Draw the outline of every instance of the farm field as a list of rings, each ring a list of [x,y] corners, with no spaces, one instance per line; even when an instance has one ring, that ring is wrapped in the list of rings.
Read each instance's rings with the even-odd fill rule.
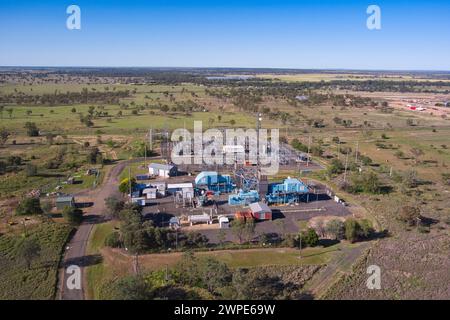
[[[39,245],[40,249],[40,255],[28,266],[19,250],[24,240],[24,234],[20,233],[4,235],[0,237],[0,300],[9,300],[13,299],[22,300],[47,300],[55,298],[57,290],[57,276],[62,250],[72,228],[67,225],[49,222],[43,222],[39,225],[32,226],[26,231],[28,239],[35,239]]]

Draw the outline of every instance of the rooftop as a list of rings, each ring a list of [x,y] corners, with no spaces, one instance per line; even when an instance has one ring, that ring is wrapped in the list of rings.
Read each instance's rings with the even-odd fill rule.
[[[151,168],[159,170],[170,170],[175,167],[174,165],[162,164],[156,163],[152,163],[147,166],[150,168]]]

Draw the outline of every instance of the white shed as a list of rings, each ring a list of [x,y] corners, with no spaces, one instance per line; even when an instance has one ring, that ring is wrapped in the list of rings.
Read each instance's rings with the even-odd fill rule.
[[[150,175],[154,175],[166,178],[177,175],[177,167],[173,165],[169,165],[156,163],[150,163],[148,167]]]
[[[220,229],[228,229],[230,226],[230,222],[228,217],[224,216],[219,216],[219,225]]]
[[[146,199],[156,199],[157,191],[157,189],[155,188],[145,188],[142,192],[143,195],[145,195]]]

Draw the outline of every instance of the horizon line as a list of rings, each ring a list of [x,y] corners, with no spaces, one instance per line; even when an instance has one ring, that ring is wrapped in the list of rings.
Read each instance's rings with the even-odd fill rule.
[[[52,69],[75,68],[98,69],[124,69],[128,68],[137,69],[214,69],[259,70],[283,70],[290,71],[288,70],[299,71],[350,71],[387,72],[446,72],[450,73],[450,70],[440,69],[409,69],[369,68],[366,69],[362,68],[310,68],[288,67],[247,67],[225,66],[134,66],[130,65],[114,66],[106,66],[67,65],[50,66],[42,65],[0,65],[0,68],[39,68]]]

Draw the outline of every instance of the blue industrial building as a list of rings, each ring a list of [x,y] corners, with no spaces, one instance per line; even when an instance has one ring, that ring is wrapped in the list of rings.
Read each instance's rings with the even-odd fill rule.
[[[240,190],[238,194],[229,195],[228,202],[229,205],[234,206],[248,205],[252,203],[260,201],[259,200],[259,196],[258,191],[254,190],[244,191],[245,190]]]
[[[196,188],[209,190],[215,192],[228,193],[233,191],[236,187],[232,181],[231,176],[227,175],[221,175],[214,171],[202,171],[195,179],[195,184]]]
[[[282,182],[284,183],[275,184],[270,184],[268,189],[268,193],[266,196],[266,200],[268,204],[286,204],[299,202],[303,196],[308,194],[309,190],[308,186],[301,181],[297,179],[289,177]]]

